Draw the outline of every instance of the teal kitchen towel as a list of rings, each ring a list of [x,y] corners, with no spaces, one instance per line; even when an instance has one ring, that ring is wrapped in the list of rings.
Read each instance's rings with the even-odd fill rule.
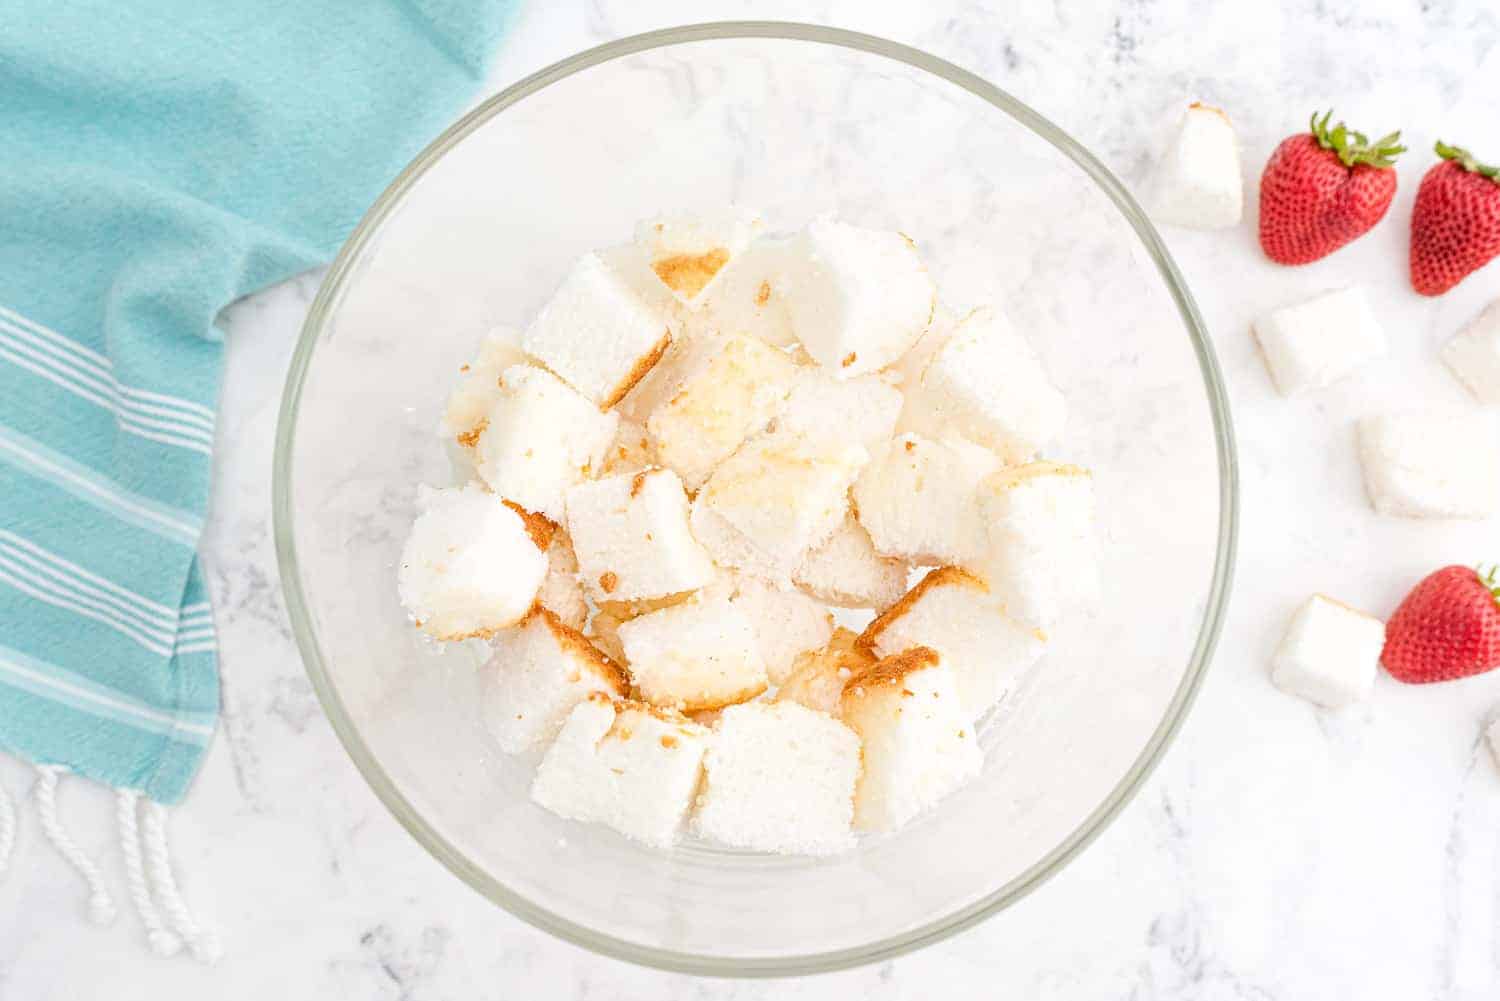
[[[20,0],[0,5],[0,638],[0,748],[171,804],[184,795],[215,728],[219,694],[213,621],[196,549],[208,500],[222,344],[215,317],[232,300],[326,261],[381,189],[475,92],[515,0],[257,0],[251,3],[192,0]]]

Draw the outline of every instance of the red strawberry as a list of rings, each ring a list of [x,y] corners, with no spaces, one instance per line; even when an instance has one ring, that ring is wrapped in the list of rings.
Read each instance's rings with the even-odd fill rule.
[[[1426,172],[1416,195],[1411,224],[1410,273],[1413,289],[1422,295],[1435,296],[1443,293],[1500,254],[1500,168],[1478,163],[1467,151],[1438,142],[1434,148],[1442,160]]]
[[[1399,130],[1370,143],[1364,134],[1348,130],[1342,122],[1330,129],[1331,110],[1320,119],[1313,114],[1310,132],[1291,136],[1276,147],[1261,176],[1259,238],[1265,254],[1276,262],[1289,265],[1305,264],[1320,259],[1370,230],[1387,212],[1398,186],[1393,158],[1406,149],[1398,144]]]
[[[1468,567],[1454,565],[1440,569],[1422,580],[1406,597],[1388,622],[1381,660],[1388,672],[1400,682],[1427,683],[1472,676],[1500,667],[1500,588],[1497,584],[1495,568],[1483,577]]]

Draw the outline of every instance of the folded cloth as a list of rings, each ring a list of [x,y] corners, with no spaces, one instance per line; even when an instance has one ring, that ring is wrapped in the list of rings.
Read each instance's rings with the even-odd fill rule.
[[[0,36],[0,520],[0,746],[46,766],[58,766],[169,805],[187,789],[216,724],[218,687],[213,621],[195,549],[207,504],[223,343],[214,318],[232,300],[326,261],[385,183],[475,92],[515,0],[263,0],[244,4],[177,0],[21,0],[8,6]]]

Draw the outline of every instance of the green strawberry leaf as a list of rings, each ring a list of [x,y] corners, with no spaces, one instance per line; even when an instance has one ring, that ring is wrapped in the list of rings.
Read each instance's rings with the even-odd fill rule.
[[[1349,129],[1342,121],[1330,128],[1333,112],[1330,108],[1320,119],[1315,111],[1310,122],[1311,133],[1322,148],[1332,151],[1347,168],[1362,164],[1381,169],[1392,167],[1397,156],[1408,148],[1399,144],[1400,130],[1390,133],[1371,143],[1365,133]]]

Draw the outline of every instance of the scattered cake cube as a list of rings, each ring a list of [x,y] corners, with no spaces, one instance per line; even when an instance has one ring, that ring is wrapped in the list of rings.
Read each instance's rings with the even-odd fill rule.
[[[1296,611],[1272,660],[1272,680],[1280,689],[1328,708],[1337,709],[1367,698],[1372,688],[1385,639],[1384,622],[1321,594],[1314,594]]]
[[[884,368],[897,360],[915,344],[930,323],[936,299],[932,280],[911,241],[901,233],[866,229],[830,220],[819,220],[809,225],[795,240],[787,278],[787,303],[793,330],[812,359],[838,378],[850,378]]]
[[[796,343],[787,302],[787,279],[793,248],[793,240],[761,236],[749,244],[744,251],[733,256],[717,275],[698,302],[699,311],[710,316],[723,332],[749,334],[772,346],[786,347]]]
[[[1493,413],[1477,413],[1465,415],[1411,414],[1367,418],[1359,423],[1359,448],[1366,489],[1374,509],[1382,514],[1420,518],[1486,518],[1500,507],[1500,428]]]
[[[713,739],[704,758],[704,778],[693,819],[694,830],[702,836],[735,848],[813,855],[833,854],[852,847],[853,796],[860,771],[860,743],[853,732],[835,719],[792,702],[758,703],[726,707],[715,727]]]
[[[864,468],[853,489],[855,514],[880,554],[924,564],[971,564],[980,558],[987,546],[985,528],[978,504],[977,485],[1000,465],[996,456],[986,449],[959,439],[936,441],[909,432],[896,438]]]
[[[841,380],[814,366],[799,369],[776,415],[775,426],[778,432],[808,436],[836,437],[843,440],[857,440],[872,454],[885,445],[894,434],[897,419],[901,413],[903,398],[892,377],[882,373]]]
[[[1351,287],[1321,294],[1304,302],[1274,310],[1255,321],[1253,330],[1276,388],[1285,397],[1313,389],[1326,387],[1386,352],[1386,337],[1362,288]]]
[[[486,636],[522,620],[530,610],[548,569],[546,555],[528,533],[527,521],[500,498],[474,483],[460,488],[418,489],[418,514],[401,554],[398,585],[401,601],[419,628],[436,639],[453,640]]]
[[[1500,300],[1495,300],[1444,346],[1442,356],[1447,365],[1481,403],[1492,406],[1500,406]]]
[[[699,596],[691,600],[621,622],[618,631],[632,681],[646,702],[687,711],[718,708],[755,697],[767,688],[768,678],[755,631],[748,617],[724,596]]]
[[[660,461],[656,453],[655,445],[643,425],[632,420],[620,418],[614,441],[607,450],[604,461],[599,471],[599,476],[610,476],[641,471],[659,465]]]
[[[532,788],[532,798],[543,807],[568,819],[602,824],[653,847],[671,847],[690,809],[700,780],[709,731],[677,713],[644,704],[593,697],[574,708],[540,764]]]
[[[540,606],[550,611],[567,626],[575,630],[583,629],[588,617],[588,608],[578,574],[578,564],[570,540],[564,531],[555,531],[547,549],[548,570],[536,599]]]
[[[979,566],[993,593],[1011,618],[1028,626],[1047,627],[1066,611],[1096,603],[1100,591],[1098,546],[1094,530],[1095,500],[1091,473],[1080,467],[1049,462],[1036,462],[1000,470],[984,480],[979,487],[979,501],[990,545]]]
[[[602,412],[549,371],[528,365],[518,365],[505,370],[500,379],[500,391],[476,443],[476,471],[495,493],[556,521],[563,521],[566,490],[599,470],[616,433],[618,420],[615,414]]]
[[[965,316],[946,343],[933,356],[924,373],[920,398],[933,412],[933,422],[956,430],[965,438],[991,448],[1007,463],[1025,462],[1061,436],[1066,418],[1063,395],[1053,386],[1032,347],[993,307],[982,307]]]
[[[935,649],[953,677],[962,710],[969,721],[977,719],[1014,689],[1043,653],[1047,637],[1039,630],[1025,627],[1005,614],[1002,604],[983,580],[957,567],[944,567],[931,571],[909,593],[867,626],[858,643],[882,659],[919,646]]]
[[[862,831],[891,831],[905,824],[977,775],[984,761],[967,712],[961,705],[956,680],[940,654],[926,647],[915,647],[885,658],[845,684],[839,717],[860,736],[863,764],[855,794],[854,826]]]
[[[638,223],[635,233],[636,243],[644,249],[652,269],[679,301],[691,305],[697,302],[729,261],[744,250],[764,227],[759,214],[749,210],[728,208],[718,212],[690,215],[664,215]]]
[[[697,490],[720,463],[730,456],[752,434],[762,429],[784,400],[796,374],[796,365],[782,352],[744,333],[696,339],[680,359],[673,359],[672,393],[650,413],[647,424],[662,463],[677,472],[689,489]]]
[[[691,517],[693,532],[719,564],[786,585],[807,551],[827,540],[847,512],[849,486],[869,457],[863,446],[775,433],[750,440],[716,470],[694,500]]]
[[[653,367],[671,342],[673,295],[653,274],[644,256],[634,249],[585,254],[573,267],[551,300],[544,306],[522,338],[523,348],[600,408],[612,407]]]
[[[492,639],[494,653],[484,668],[487,682],[483,710],[488,729],[500,748],[507,753],[521,753],[552,738],[571,710],[594,692],[620,698],[628,691],[624,672],[584,637],[543,607],[530,614],[520,625],[497,632]]]
[[[462,367],[460,379],[447,400],[441,428],[444,437],[451,439],[460,436],[469,437],[469,447],[477,440],[477,432],[486,421],[495,402],[500,397],[500,376],[506,370],[527,360],[520,346],[521,333],[513,328],[498,326],[490,332],[482,343],[476,357]]]
[[[839,715],[841,699],[846,682],[875,663],[875,657],[858,644],[858,634],[842,627],[837,629],[824,647],[800,654],[788,675],[781,683],[775,695],[775,701],[792,701],[832,716]]]
[[[886,609],[905,592],[910,566],[902,560],[884,556],[877,552],[869,534],[850,512],[826,541],[806,553],[793,578],[796,585],[822,601],[835,606]]]
[[[762,660],[771,684],[780,684],[791,671],[794,661],[804,652],[822,647],[833,633],[832,616],[823,605],[799,591],[782,588],[751,577],[738,577],[730,603],[745,615],[754,630]]]
[[[596,600],[621,601],[655,597],[695,590],[715,578],[716,570],[706,551],[694,538],[688,524],[688,501],[680,479],[668,469],[655,469],[623,474],[574,485],[567,493],[567,522],[586,591]]]
[[[1243,212],[1243,183],[1236,135],[1227,116],[1218,108],[1194,102],[1182,116],[1172,143],[1158,165],[1154,181],[1153,216],[1162,223],[1202,230],[1220,229],[1239,225]]]

